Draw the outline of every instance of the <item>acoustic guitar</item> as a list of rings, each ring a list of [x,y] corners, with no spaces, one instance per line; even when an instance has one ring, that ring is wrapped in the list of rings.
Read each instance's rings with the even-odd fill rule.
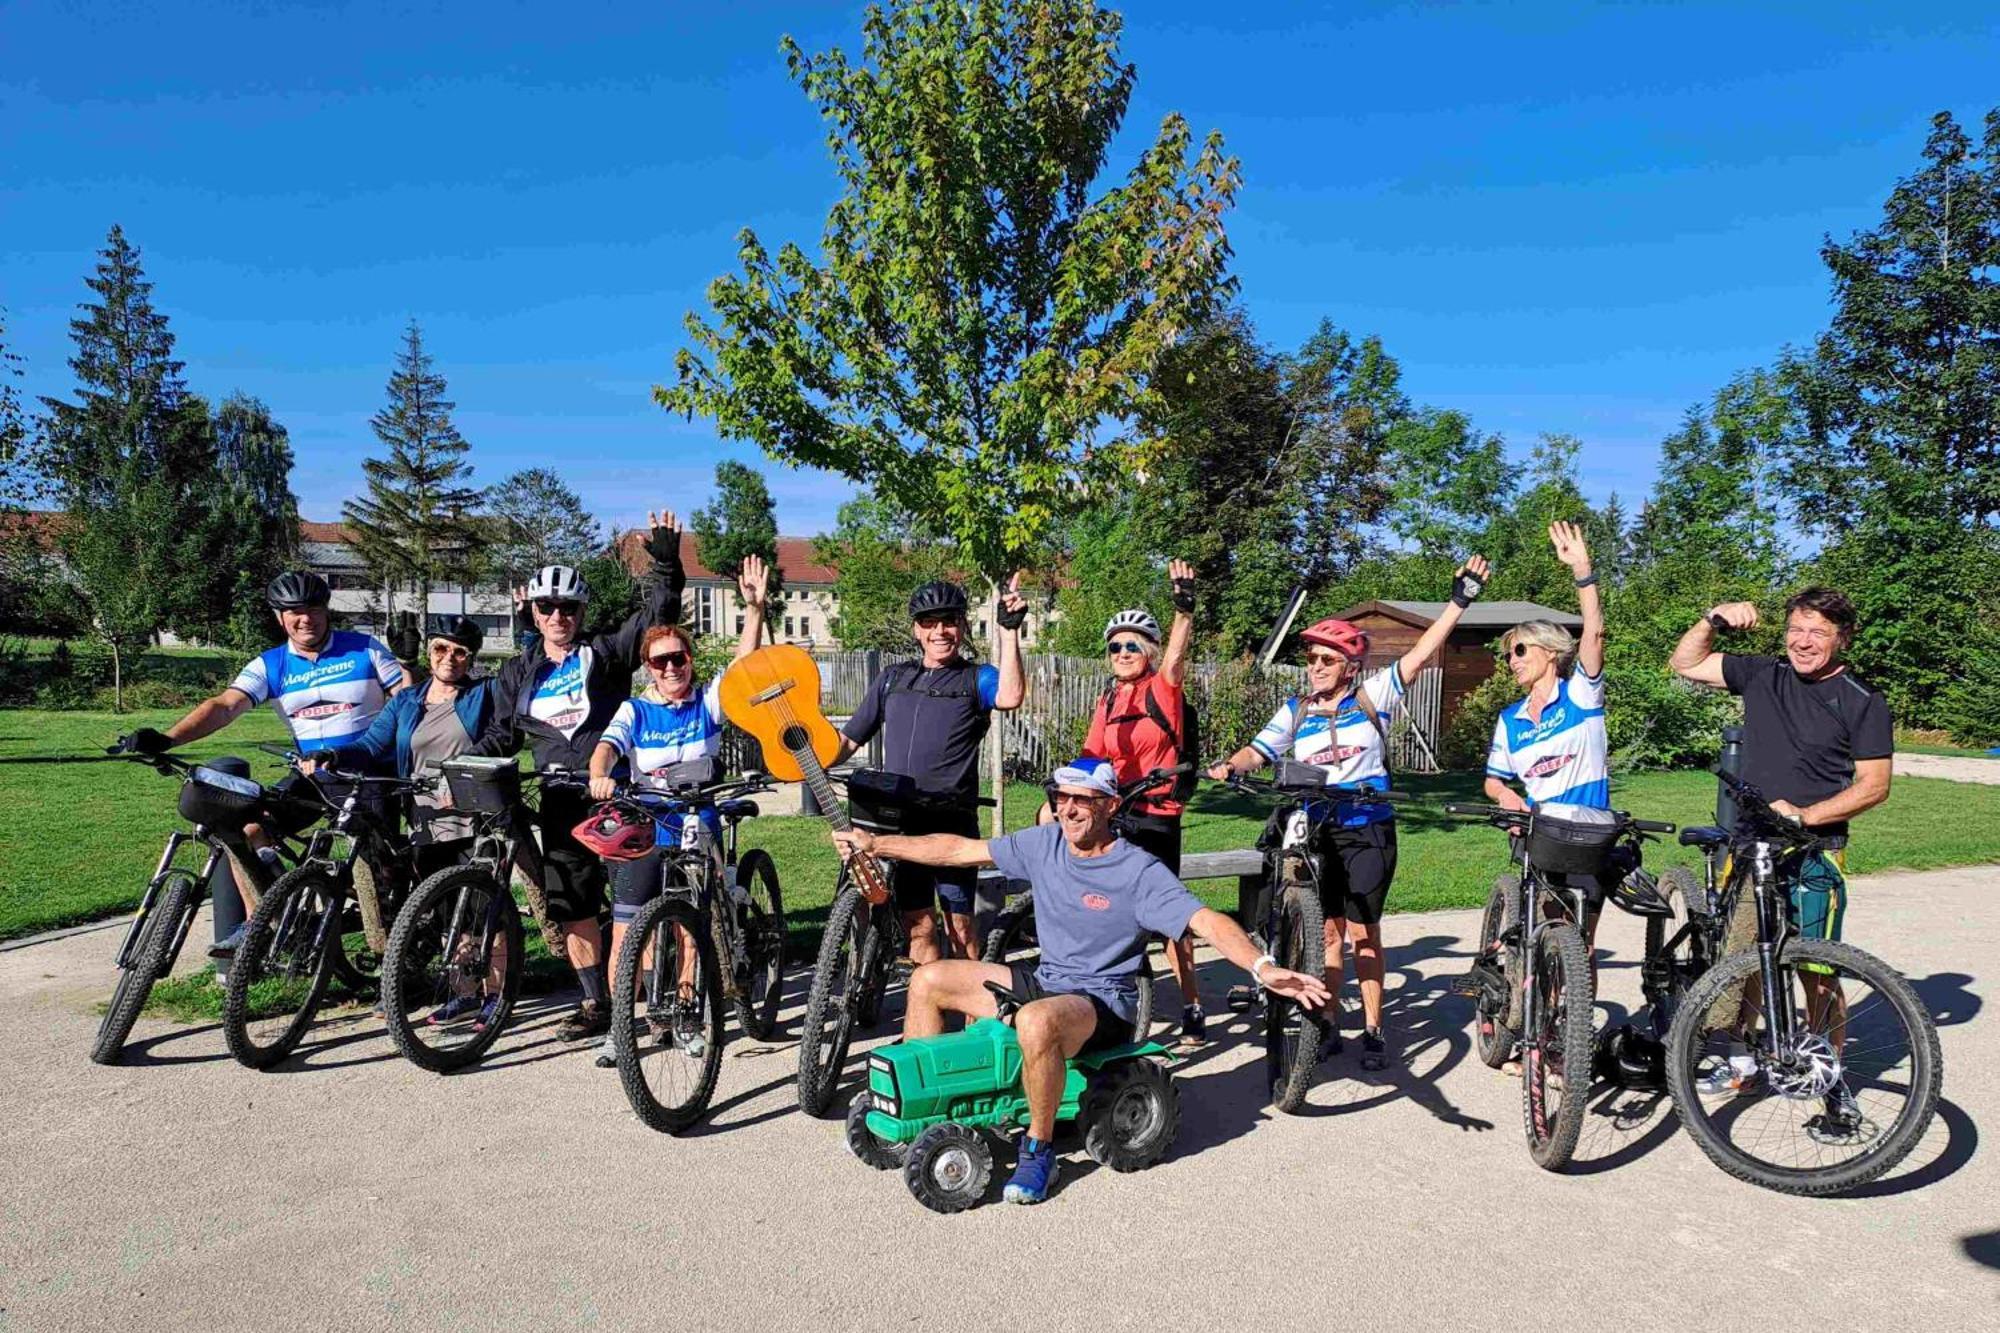
[[[825,769],[839,751],[840,738],[821,710],[821,676],[810,654],[793,645],[771,645],[756,650],[730,665],[719,680],[719,694],[726,717],[760,742],[767,771],[779,780],[804,782],[835,830],[848,830],[852,825]],[[853,856],[846,863],[863,899],[876,906],[889,901],[888,877],[879,861],[872,856]]]

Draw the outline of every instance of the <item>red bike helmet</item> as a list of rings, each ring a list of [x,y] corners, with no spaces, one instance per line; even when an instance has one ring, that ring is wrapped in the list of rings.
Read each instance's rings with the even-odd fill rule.
[[[629,861],[644,857],[655,849],[657,840],[654,823],[641,812],[608,802],[597,806],[571,832],[577,841],[606,860]]]
[[[1325,647],[1351,659],[1359,660],[1366,656],[1371,642],[1369,634],[1346,620],[1328,617],[1315,623],[1302,633],[1304,642]]]

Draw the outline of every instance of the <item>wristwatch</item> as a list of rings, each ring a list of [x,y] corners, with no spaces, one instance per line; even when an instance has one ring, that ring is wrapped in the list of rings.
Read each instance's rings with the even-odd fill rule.
[[[1579,589],[1595,585],[1598,581],[1598,574],[1594,570],[1587,575],[1574,579],[1574,586]]]

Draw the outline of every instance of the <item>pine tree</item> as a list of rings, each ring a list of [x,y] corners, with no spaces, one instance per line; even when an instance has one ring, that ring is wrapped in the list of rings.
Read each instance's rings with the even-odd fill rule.
[[[724,459],[715,469],[715,494],[710,504],[695,511],[690,522],[696,538],[698,558],[708,569],[734,579],[748,555],[762,556],[772,575],[770,590],[774,595],[783,586],[775,557],[778,533],[774,503],[761,473],[739,462]]]
[[[387,386],[388,404],[371,418],[371,427],[389,456],[364,460],[367,496],[347,502],[343,508],[357,550],[375,578],[389,590],[387,613],[395,617],[395,588],[414,587],[419,631],[427,630],[430,589],[440,582],[470,580],[476,568],[483,537],[476,516],[481,493],[467,484],[473,469],[464,459],[469,447],[450,419],[455,404],[445,397],[447,386],[424,349],[420,328],[412,321]]]

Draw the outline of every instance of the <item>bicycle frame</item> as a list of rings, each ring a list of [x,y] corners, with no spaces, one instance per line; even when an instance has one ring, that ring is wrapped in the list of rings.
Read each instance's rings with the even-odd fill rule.
[[[1513,850],[1514,860],[1520,871],[1519,880],[1520,935],[1517,945],[1521,956],[1523,1034],[1538,1032],[1542,1017],[1535,959],[1540,936],[1557,924],[1582,924],[1586,915],[1585,895],[1581,889],[1551,884],[1527,859],[1526,838],[1519,838]],[[1571,910],[1566,919],[1546,919],[1540,911],[1543,894],[1560,897]]]

